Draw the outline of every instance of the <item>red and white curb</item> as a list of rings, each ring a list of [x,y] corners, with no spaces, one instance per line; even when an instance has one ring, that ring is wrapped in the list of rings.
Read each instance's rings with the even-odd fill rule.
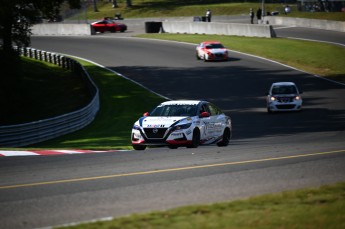
[[[5,156],[41,156],[58,155],[62,155],[81,154],[100,153],[112,152],[123,151],[128,151],[126,150],[107,150],[103,151],[99,150],[40,150],[20,151],[1,151],[0,149],[0,157]]]

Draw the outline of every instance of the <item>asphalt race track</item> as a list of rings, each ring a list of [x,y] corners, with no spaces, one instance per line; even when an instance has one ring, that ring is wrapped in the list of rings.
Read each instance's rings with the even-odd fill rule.
[[[143,152],[132,151],[94,154],[53,156],[47,157],[0,157],[0,216],[1,228],[37,228],[114,216],[116,217],[141,212],[167,209],[179,206],[230,200],[262,194],[345,181],[345,85],[334,83],[267,60],[230,51],[230,62],[210,63],[196,60],[194,45],[172,42],[154,41],[107,34],[90,37],[32,37],[32,46],[39,49],[73,55],[92,60],[116,71],[171,99],[205,99],[215,103],[232,117],[234,130],[232,143],[227,147],[205,146],[194,149],[180,148],[173,150],[166,148],[149,149]],[[277,81],[293,81],[303,90],[304,111],[295,113],[267,114],[265,107],[265,95],[271,83]]]

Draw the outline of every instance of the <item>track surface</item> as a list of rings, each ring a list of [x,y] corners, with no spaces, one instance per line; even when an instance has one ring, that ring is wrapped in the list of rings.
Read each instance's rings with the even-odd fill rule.
[[[337,182],[345,180],[345,104],[343,100],[345,93],[345,86],[323,80],[269,61],[236,53],[230,53],[231,57],[230,62],[206,63],[195,60],[193,45],[119,37],[115,36],[73,37],[33,37],[32,46],[36,48],[79,56],[92,60],[115,70],[163,95],[173,99],[206,99],[218,105],[232,117],[234,128],[234,139],[228,147],[207,146],[194,149],[181,148],[174,150],[163,148],[150,149],[143,152],[132,151],[97,154],[39,157],[20,157],[0,158],[0,219],[2,228],[31,228],[75,222],[110,216],[118,216],[197,203],[209,203],[246,197],[255,195]],[[304,111],[297,113],[288,113],[268,115],[265,111],[264,95],[273,81],[295,81],[304,92]]]

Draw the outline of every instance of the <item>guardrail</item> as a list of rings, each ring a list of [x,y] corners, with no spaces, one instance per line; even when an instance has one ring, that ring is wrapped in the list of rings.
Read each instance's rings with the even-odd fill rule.
[[[74,24],[54,23],[48,23],[46,24],[36,24],[31,27],[31,31],[33,35],[90,35],[94,34],[94,31],[90,24]]]
[[[345,22],[341,21],[321,20],[315,19],[295,18],[287,17],[269,16],[265,16],[263,20],[265,22],[263,23],[268,23],[274,25],[280,25],[291,26],[304,27],[318,29],[330,30],[332,31],[345,32]]]
[[[93,97],[90,103],[82,109],[55,117],[23,124],[0,126],[0,147],[19,147],[37,143],[58,137],[81,129],[91,123],[94,119],[99,109],[99,92],[97,87],[83,66],[75,60],[65,56],[58,54],[35,49],[29,48],[17,48],[21,55],[47,62],[60,66],[63,68],[68,69],[81,76],[86,82],[91,94]]]

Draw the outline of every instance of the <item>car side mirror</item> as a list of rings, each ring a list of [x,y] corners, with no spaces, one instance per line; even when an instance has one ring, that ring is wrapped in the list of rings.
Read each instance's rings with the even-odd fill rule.
[[[149,112],[146,112],[142,115],[145,117],[149,116]]]
[[[202,118],[210,117],[210,113],[206,112],[202,112],[200,116]]]

